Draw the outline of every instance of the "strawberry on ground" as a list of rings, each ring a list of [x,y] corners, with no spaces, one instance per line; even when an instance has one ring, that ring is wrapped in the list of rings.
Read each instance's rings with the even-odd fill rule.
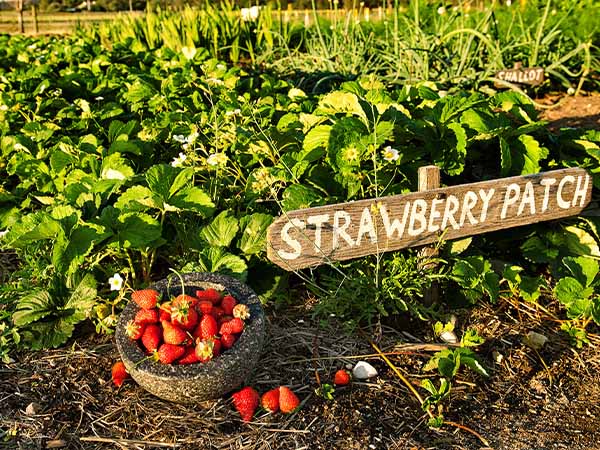
[[[340,369],[335,373],[334,378],[334,384],[340,386],[344,386],[349,384],[350,382],[350,376],[348,372],[346,370]]]
[[[234,318],[222,324],[219,330],[220,334],[237,334],[242,332],[244,328],[244,324],[243,320],[234,317]]]
[[[227,315],[232,315],[234,307],[238,304],[235,298],[229,295],[225,295],[221,301],[221,307]]]
[[[244,422],[249,422],[254,414],[255,411],[259,404],[260,398],[258,393],[251,387],[247,386],[232,395],[233,402],[236,410],[240,413],[241,417]]]
[[[281,412],[286,413],[291,413],[299,406],[300,402],[297,396],[287,387],[281,386],[279,389],[279,405]]]
[[[222,346],[224,349],[228,349],[232,347],[236,341],[237,340],[235,335],[225,333],[221,335],[221,339],[220,339]]]
[[[157,352],[157,357],[159,361],[165,364],[170,364],[184,355],[186,351],[184,347],[167,343],[163,343],[159,348]]]
[[[209,288],[204,290],[200,290],[196,292],[196,297],[200,300],[209,300],[214,305],[218,304],[221,300],[221,293],[213,288]]]
[[[141,338],[142,344],[150,354],[157,349],[162,337],[162,332],[159,326],[155,324],[150,324],[146,326],[146,327]]]
[[[113,383],[119,388],[123,383],[129,376],[124,364],[122,361],[117,361],[112,367],[111,371]]]
[[[126,334],[130,339],[135,340],[140,339],[143,334],[145,328],[145,324],[143,324],[137,323],[132,320],[131,320],[126,324],[125,331]]]
[[[163,321],[161,322],[163,329],[163,338],[165,343],[176,345],[180,345],[184,343],[188,338],[187,333],[181,328],[175,325],[168,321]]]
[[[270,390],[263,394],[261,398],[261,406],[265,409],[272,414],[277,412],[279,409],[279,388],[274,389]]]
[[[142,290],[134,291],[131,296],[132,300],[139,306],[144,309],[151,309],[155,307],[161,296],[159,292],[155,290],[151,289],[146,289]]]
[[[157,323],[159,318],[158,309],[141,309],[135,314],[134,322],[140,324],[150,324]]]
[[[193,347],[185,347],[185,352],[183,356],[176,362],[179,364],[191,364],[199,362],[199,360],[197,356],[196,355],[196,351],[195,347],[191,346]]]

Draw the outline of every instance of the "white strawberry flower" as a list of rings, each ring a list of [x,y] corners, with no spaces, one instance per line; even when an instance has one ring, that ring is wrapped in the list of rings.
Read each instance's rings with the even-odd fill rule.
[[[446,12],[446,8],[444,6],[440,6],[437,10],[438,15],[444,15]]]
[[[3,230],[5,231],[0,231],[0,239],[1,239],[8,234],[9,230]]]
[[[390,146],[386,146],[382,151],[383,157],[386,161],[390,162],[395,161],[399,159],[399,154],[398,150],[395,149]]]
[[[109,283],[111,291],[120,291],[123,285],[123,279],[120,275],[119,273],[115,273],[110,279],[109,277]]]
[[[207,164],[211,166],[217,166],[226,164],[227,160],[227,156],[223,153],[215,153],[210,155],[209,155],[207,159],[206,160]]]
[[[187,159],[187,155],[184,153],[179,153],[178,157],[175,157],[171,164],[172,167],[178,167],[182,165],[186,160]]]
[[[186,136],[182,135],[173,135],[172,139],[177,142],[183,144],[187,142],[187,140]]]

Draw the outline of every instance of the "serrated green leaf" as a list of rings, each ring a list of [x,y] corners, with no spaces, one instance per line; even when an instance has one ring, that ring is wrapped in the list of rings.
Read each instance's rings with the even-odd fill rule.
[[[283,193],[282,198],[283,199],[282,204],[284,211],[288,211],[306,208],[321,204],[324,200],[322,194],[317,190],[309,186],[298,184],[294,184],[287,187]]]
[[[198,261],[187,263],[182,269],[182,273],[199,272],[223,273],[245,281],[247,276],[247,264],[239,257],[226,252],[222,248],[216,247],[209,247],[204,249],[200,252]]]
[[[585,287],[574,278],[570,277],[565,277],[558,281],[554,289],[554,295],[562,304],[568,305],[580,299],[589,297],[593,291],[583,288]]]
[[[194,170],[191,168],[186,168],[179,171],[175,177],[169,189],[169,197],[173,196],[182,189],[187,186],[191,186],[194,173]]]
[[[475,372],[482,376],[488,378],[490,375],[488,371],[484,365],[480,362],[476,356],[472,356],[462,355],[461,358],[461,363]]]
[[[207,194],[201,189],[197,187],[190,187],[179,190],[174,196],[169,199],[169,204],[180,210],[192,211],[203,217],[208,217],[213,213],[215,206],[208,194]]]
[[[125,180],[134,176],[135,174],[132,168],[128,165],[126,160],[122,158],[120,153],[114,153],[105,157],[102,162],[101,174],[101,178],[107,180]]]
[[[525,241],[521,246],[521,250],[525,258],[535,263],[551,263],[555,261],[559,254],[559,250],[550,243],[537,236],[533,236]]]
[[[500,145],[501,157],[501,176],[504,177],[508,176],[510,174],[512,166],[512,158],[510,148],[508,142],[504,138],[500,137],[499,141]]]
[[[173,183],[179,172],[178,169],[166,164],[160,164],[150,167],[146,173],[146,179],[149,188],[152,192],[160,197],[163,202],[168,202],[170,195],[170,190]]]
[[[587,255],[595,257],[600,257],[600,249],[594,237],[586,231],[576,226],[569,226],[564,228],[564,239],[570,253],[574,255]]]
[[[439,359],[438,364],[438,372],[443,376],[447,378],[453,378],[457,374],[460,364],[461,359],[460,355],[454,355],[454,358],[450,358],[444,357]]]
[[[483,286],[485,291],[489,296],[491,302],[495,302],[498,298],[500,292],[499,281],[500,283],[500,278],[496,273],[492,272],[488,272],[484,274],[484,279]]]
[[[125,213],[118,216],[117,230],[117,234],[116,238],[121,246],[125,248],[145,249],[150,246],[161,237],[162,231],[160,223],[150,215],[142,213]]]
[[[537,140],[531,136],[526,134],[518,136],[518,140],[522,145],[522,149],[517,149],[523,152],[523,165],[520,174],[523,175],[537,173],[541,170],[540,162],[548,157],[549,151],[545,148],[540,146]]]
[[[463,239],[451,241],[449,244],[448,249],[449,255],[456,256],[464,252],[470,245],[472,241],[472,237],[468,237]]]
[[[318,148],[323,148],[327,150],[331,131],[332,128],[331,125],[317,125],[308,132],[305,137],[303,143],[303,151],[310,152]]]
[[[268,227],[273,222],[273,217],[267,214],[256,213],[251,215],[243,217],[240,221],[240,226],[242,233],[238,246],[241,251],[246,255],[253,255],[261,252],[266,251],[266,236]]]
[[[546,286],[546,282],[544,280],[541,276],[536,277],[522,276],[521,283],[520,281],[519,288],[521,297],[526,301],[531,302],[536,302],[541,294],[541,288]]]
[[[210,245],[218,247],[228,247],[237,234],[239,227],[237,219],[231,216],[229,211],[222,211],[219,215],[214,218],[210,224],[202,228],[200,232],[200,238]]]
[[[318,113],[331,114],[341,113],[354,115],[366,120],[366,116],[360,104],[359,99],[355,93],[340,91],[335,91],[323,96],[319,102]]]
[[[581,256],[583,257],[567,257],[563,258],[562,262],[569,270],[575,279],[576,279],[585,287],[591,286],[595,279],[599,271],[599,266],[597,261],[591,258]]]
[[[116,201],[114,206],[123,211],[133,212],[134,211],[144,211],[151,208],[161,209],[162,205],[157,203],[149,188],[139,185],[135,185],[123,192]]]
[[[53,302],[52,298],[48,292],[43,290],[37,290],[26,295],[20,299],[18,301],[15,311],[12,316],[13,323],[18,327],[22,327],[38,320],[42,319],[50,314],[55,310],[55,306]]]
[[[21,217],[21,220],[13,225],[4,239],[8,246],[19,248],[36,241],[56,238],[62,230],[60,222],[54,219],[44,212],[38,212]]]
[[[459,123],[456,122],[448,124],[448,128],[453,131],[456,138],[456,147],[451,151],[452,157],[445,161],[444,165],[446,172],[450,175],[458,175],[462,173],[467,152],[467,136],[463,127]]]

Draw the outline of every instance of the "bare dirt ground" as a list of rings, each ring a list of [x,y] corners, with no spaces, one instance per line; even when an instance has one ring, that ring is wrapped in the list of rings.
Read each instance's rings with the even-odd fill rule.
[[[267,308],[269,340],[254,376],[246,382],[262,392],[282,384],[290,386],[301,398],[301,408],[292,415],[271,415],[259,410],[250,424],[243,424],[227,398],[196,405],[176,405],[151,396],[129,379],[119,390],[110,381],[110,367],[119,358],[112,336],[100,336],[85,328],[62,349],[13,355],[16,361],[0,366],[0,449],[136,449],[159,448],[203,449],[465,449],[532,450],[551,449],[600,450],[600,338],[592,327],[591,344],[581,349],[574,348],[561,330],[557,305],[543,298],[544,309],[514,300],[503,300],[494,306],[483,302],[475,308],[457,312],[457,330],[476,329],[487,341],[476,351],[489,368],[492,376],[486,380],[462,368],[452,383],[451,399],[444,404],[443,414],[448,424],[437,430],[427,427],[427,415],[391,367],[373,350],[372,341],[387,355],[391,363],[418,389],[422,379],[436,375],[421,370],[440,343],[435,343],[430,324],[408,320],[385,324],[380,331],[346,334],[333,317],[327,327],[321,327],[311,314],[311,299],[292,306]],[[542,113],[552,129],[570,126],[600,129],[600,94],[564,99],[558,107]],[[330,383],[334,371],[359,360],[367,360],[378,369],[379,377],[336,389],[333,400],[326,400],[314,393],[321,383]],[[550,338],[539,352],[523,344],[523,337],[531,330]],[[548,97],[547,103],[556,103],[557,98]]]

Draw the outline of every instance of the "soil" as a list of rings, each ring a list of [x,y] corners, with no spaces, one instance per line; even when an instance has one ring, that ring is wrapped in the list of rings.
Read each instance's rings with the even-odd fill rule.
[[[325,325],[311,318],[314,299],[308,298],[292,306],[267,308],[269,339],[256,373],[246,382],[262,392],[282,384],[290,386],[302,400],[300,409],[290,415],[271,415],[259,409],[250,423],[242,423],[227,397],[196,405],[178,405],[158,399],[129,380],[119,389],[110,380],[110,367],[119,358],[112,336],[96,335],[93,329],[82,328],[66,347],[54,350],[13,354],[14,361],[0,366],[0,448],[15,449],[67,448],[72,449],[135,449],[158,448],[205,449],[455,449],[539,450],[544,449],[600,450],[600,338],[592,327],[589,344],[578,350],[560,329],[558,306],[549,299],[541,299],[541,307],[511,299],[457,311],[457,330],[476,329],[486,342],[475,350],[489,369],[491,375],[487,380],[463,368],[452,381],[451,393],[442,410],[446,423],[440,428],[428,427],[428,416],[395,371],[399,372],[424,395],[419,383],[425,378],[438,379],[435,373],[422,371],[432,354],[449,345],[437,342],[429,324],[407,319],[362,332],[346,333],[334,317]],[[543,117],[552,129],[570,126],[600,129],[600,94],[565,98],[556,108],[544,110]],[[330,383],[334,372],[362,360],[368,361],[378,370],[378,377],[336,389],[329,401],[314,392],[322,383]],[[528,347],[522,339],[532,330],[549,338],[540,350]],[[388,355],[389,365],[376,351],[372,344]],[[554,103],[558,100],[549,96],[543,102]]]

